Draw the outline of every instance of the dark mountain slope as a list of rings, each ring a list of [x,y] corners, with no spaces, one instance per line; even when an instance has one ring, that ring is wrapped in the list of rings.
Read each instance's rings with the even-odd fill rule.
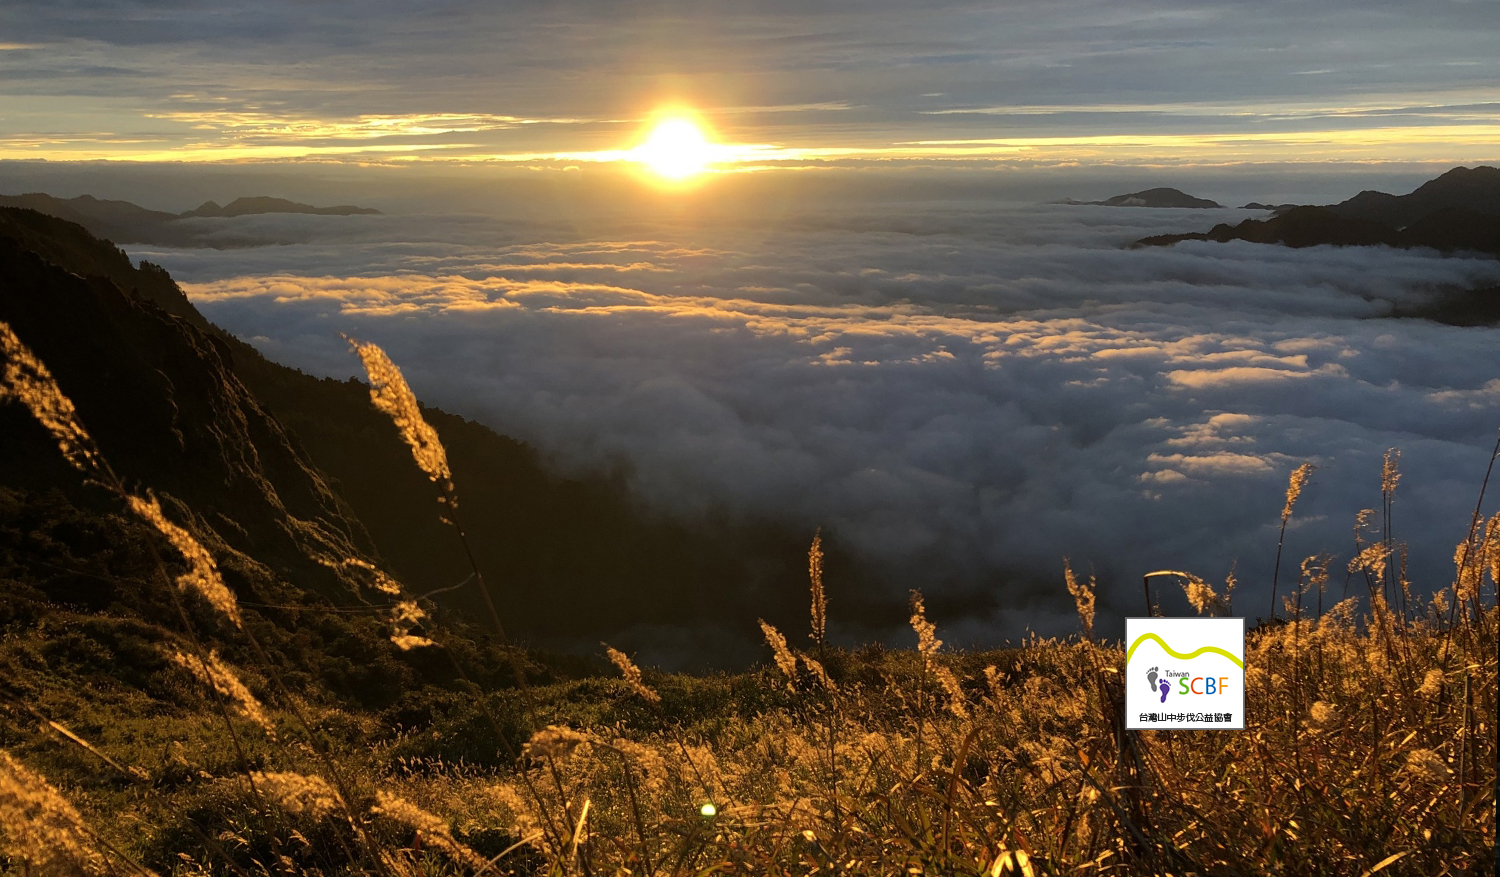
[[[1246,220],[1234,226],[1222,223],[1205,233],[1151,236],[1138,242],[1142,246],[1168,245],[1185,240],[1203,240],[1221,242],[1236,240],[1287,245],[1296,248],[1329,244],[1341,246],[1383,245],[1398,246],[1399,234],[1395,229],[1377,222],[1342,217],[1320,207],[1296,207],[1279,216],[1265,220]]]
[[[1439,211],[1450,210],[1500,216],[1500,168],[1479,166],[1474,168],[1457,167],[1424,184],[1409,194],[1400,196],[1369,190],[1327,209],[1340,216],[1379,222],[1398,228],[1403,228]]]
[[[1500,255],[1500,215],[1484,214],[1451,208],[1436,211],[1401,229],[1377,221],[1344,216],[1322,207],[1296,207],[1278,216],[1265,220],[1246,220],[1234,226],[1219,224],[1208,232],[1153,236],[1137,241],[1137,246],[1164,246],[1187,240],[1225,242],[1233,240],[1285,245],[1296,248],[1325,245],[1354,246],[1429,247],[1443,252],[1470,251]]]
[[[30,209],[79,224],[95,235],[122,243],[146,242],[157,226],[176,219],[176,214],[150,210],[126,201],[97,199],[87,195],[71,199],[61,199],[42,193],[29,193],[15,196],[0,196],[0,206]]]
[[[55,371],[120,470],[180,500],[201,526],[220,534],[223,547],[278,570],[276,577],[346,603],[354,592],[312,557],[332,545],[355,556],[361,548],[419,593],[465,581],[470,571],[453,530],[439,521],[435,489],[417,469],[390,420],[373,409],[364,383],[316,379],[273,362],[204,321],[163,270],[131,266],[124,254],[71,224],[29,211],[0,209],[1,319],[6,319]],[[624,632],[637,625],[695,625],[796,612],[805,576],[806,534],[771,525],[719,520],[687,524],[653,517],[634,505],[620,478],[568,479],[549,474],[531,448],[461,418],[427,409],[448,450],[461,500],[460,514],[511,631],[525,641],[594,646],[601,637],[619,638],[621,645],[650,649],[655,643]],[[0,483],[35,490],[79,481],[21,411],[6,405],[7,429]],[[438,599],[462,614],[478,605],[473,583]],[[309,543],[298,522],[309,522],[327,533]]]
[[[1474,168],[1456,168],[1401,197],[1369,190],[1337,205],[1322,207],[1296,207],[1267,220],[1246,220],[1235,226],[1220,224],[1208,232],[1147,237],[1136,244],[1148,246],[1169,245],[1186,240],[1230,241],[1237,240],[1301,247],[1324,245],[1346,246],[1383,245],[1398,247],[1429,247],[1442,251],[1471,251],[1500,255],[1500,169],[1482,166]]]
[[[3,233],[18,224],[11,215],[0,229],[0,316],[47,365],[116,471],[129,482],[172,499],[219,537],[223,548],[254,559],[278,578],[344,603],[354,597],[358,587],[319,562],[359,556],[358,544],[369,542],[340,499],[232,372],[228,347],[217,338],[147,300],[128,294],[106,276],[71,273]],[[80,476],[63,466],[55,448],[18,405],[6,405],[2,414],[8,426],[0,440],[0,478],[6,484],[38,490],[79,485]],[[91,262],[109,262],[101,250]]]

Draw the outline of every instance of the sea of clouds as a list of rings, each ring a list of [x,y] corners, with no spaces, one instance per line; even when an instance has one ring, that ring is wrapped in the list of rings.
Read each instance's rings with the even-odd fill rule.
[[[700,196],[688,207],[560,209],[541,217],[451,208],[358,217],[270,216],[198,221],[225,245],[250,238],[295,241],[281,246],[215,250],[130,249],[133,256],[165,264],[208,317],[278,360],[321,375],[351,376],[359,367],[339,333],[382,344],[425,400],[532,443],[569,472],[628,465],[632,485],[649,503],[690,516],[721,507],[823,530],[850,554],[881,569],[893,594],[917,587],[968,612],[940,620],[955,644],[992,644],[1030,628],[1048,633],[1075,629],[1062,563],[1099,577],[1106,633],[1142,609],[1140,575],[1161,568],[1189,570],[1219,584],[1234,569],[1237,615],[1266,615],[1287,474],[1304,460],[1318,467],[1288,528],[1282,589],[1307,554],[1334,553],[1332,596],[1365,592],[1363,580],[1345,581],[1357,511],[1379,505],[1382,458],[1389,447],[1403,452],[1393,522],[1419,589],[1449,582],[1453,547],[1466,533],[1500,419],[1500,331],[1390,317],[1452,288],[1500,283],[1500,261],[1375,248],[1281,248],[1239,243],[1128,249],[1144,235],[1197,230],[1262,214],[1236,210],[1162,210],[886,197],[728,205]]]

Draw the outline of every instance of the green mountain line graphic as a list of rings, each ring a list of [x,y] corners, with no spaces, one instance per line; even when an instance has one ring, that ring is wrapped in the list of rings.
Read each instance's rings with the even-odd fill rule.
[[[1205,653],[1213,653],[1221,655],[1229,659],[1243,669],[1243,661],[1222,648],[1211,646],[1204,646],[1190,653],[1179,652],[1171,647],[1158,635],[1154,633],[1145,633],[1136,638],[1128,648],[1126,658],[1127,666],[1135,650],[1146,640],[1152,640],[1159,644],[1167,653],[1176,658],[1183,660],[1189,660]]]

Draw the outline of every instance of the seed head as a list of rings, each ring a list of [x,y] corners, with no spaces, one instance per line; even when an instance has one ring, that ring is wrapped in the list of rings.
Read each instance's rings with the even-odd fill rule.
[[[821,645],[824,640],[826,629],[826,598],[822,580],[823,564],[823,554],[821,546],[821,528],[815,535],[808,552],[811,605],[811,637],[814,642]]]
[[[958,680],[951,670],[945,666],[938,665],[933,668],[934,675],[947,696],[947,708],[954,717],[963,720],[968,719],[967,699]]]
[[[1086,584],[1077,579],[1067,558],[1065,558],[1065,582],[1069,592],[1075,600],[1075,607],[1081,622],[1086,638],[1092,640],[1096,601],[1096,581],[1092,576]]]
[[[564,726],[550,725],[534,733],[530,740],[523,747],[527,754],[550,759],[560,763],[566,760],[578,746],[593,742],[589,736]]]
[[[1305,462],[1294,469],[1290,476],[1285,496],[1285,503],[1281,518],[1283,526],[1291,517],[1295,503],[1299,497],[1311,475],[1316,468],[1310,463]]]
[[[0,750],[0,850],[24,872],[31,865],[42,873],[72,874],[97,872],[104,863],[92,840],[92,835],[75,808],[44,778],[28,769],[4,750]]]
[[[392,793],[377,789],[376,796],[376,805],[371,808],[371,813],[383,816],[416,830],[420,842],[441,850],[454,860],[473,867],[481,867],[488,864],[472,850],[455,840],[446,821]]]
[[[415,600],[402,600],[397,603],[392,612],[393,633],[389,639],[404,652],[416,648],[437,645],[434,641],[422,636],[412,634],[411,630],[428,617]]]
[[[1433,696],[1439,693],[1442,689],[1445,678],[1443,671],[1439,669],[1431,669],[1426,672],[1422,685],[1418,689],[1418,694],[1425,696]]]
[[[1196,576],[1189,576],[1183,584],[1184,591],[1189,602],[1200,615],[1217,615],[1223,607],[1223,601],[1213,590],[1207,582]]]
[[[259,725],[268,732],[274,732],[274,728],[263,707],[238,677],[231,668],[222,662],[213,650],[201,659],[176,652],[169,656],[172,662],[184,668],[204,684],[212,688],[228,700],[232,706],[245,717]]]
[[[773,626],[761,619],[759,623],[768,644],[772,649],[775,662],[780,670],[786,678],[790,687],[795,691],[797,675],[795,656],[791,652],[783,635]]]
[[[806,654],[798,655],[814,679],[829,693],[836,693],[838,689],[821,662]]]
[[[935,625],[928,621],[925,616],[925,607],[923,597],[919,591],[914,590],[910,591],[910,602],[911,614],[910,623],[918,637],[918,651],[922,655],[924,662],[929,662],[935,655],[943,642],[935,637]]]
[[[339,807],[339,800],[337,794],[327,781],[315,775],[305,775],[293,772],[252,772],[251,777],[259,789],[283,808],[291,813],[304,814],[316,819],[331,813]]]
[[[404,439],[411,448],[416,463],[427,476],[449,493],[452,489],[451,473],[444,448],[436,432],[423,417],[417,400],[399,369],[378,345],[347,339],[362,361],[371,385],[371,399],[376,408],[391,417]]]
[[[1417,749],[1409,752],[1405,768],[1407,773],[1424,782],[1435,784],[1445,782],[1451,772],[1443,758],[1435,751],[1428,749]]]
[[[4,365],[0,372],[0,402],[13,399],[26,406],[40,423],[52,436],[68,463],[86,475],[99,471],[102,458],[90,436],[78,421],[76,411],[70,399],[63,393],[48,369],[18,338],[8,324],[0,321],[0,352],[4,357]]]
[[[188,563],[189,571],[175,580],[180,590],[198,594],[237,626],[244,626],[235,596],[223,582],[212,556],[188,531],[167,520],[154,494],[148,493],[145,499],[133,495],[127,496],[128,505],[138,516],[161,532]]]
[[[659,695],[644,684],[641,671],[625,654],[605,644],[607,656],[621,671],[627,683],[635,693],[653,705],[660,705],[661,699]]]
[[[1400,479],[1399,466],[1401,451],[1395,447],[1387,450],[1384,456],[1382,472],[1382,493],[1388,496],[1393,495]]]

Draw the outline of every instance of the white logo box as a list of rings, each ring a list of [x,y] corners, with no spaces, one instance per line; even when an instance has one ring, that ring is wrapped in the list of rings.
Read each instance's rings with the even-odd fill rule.
[[[1243,730],[1245,726],[1244,618],[1142,618],[1126,618],[1125,716],[1127,729]]]

